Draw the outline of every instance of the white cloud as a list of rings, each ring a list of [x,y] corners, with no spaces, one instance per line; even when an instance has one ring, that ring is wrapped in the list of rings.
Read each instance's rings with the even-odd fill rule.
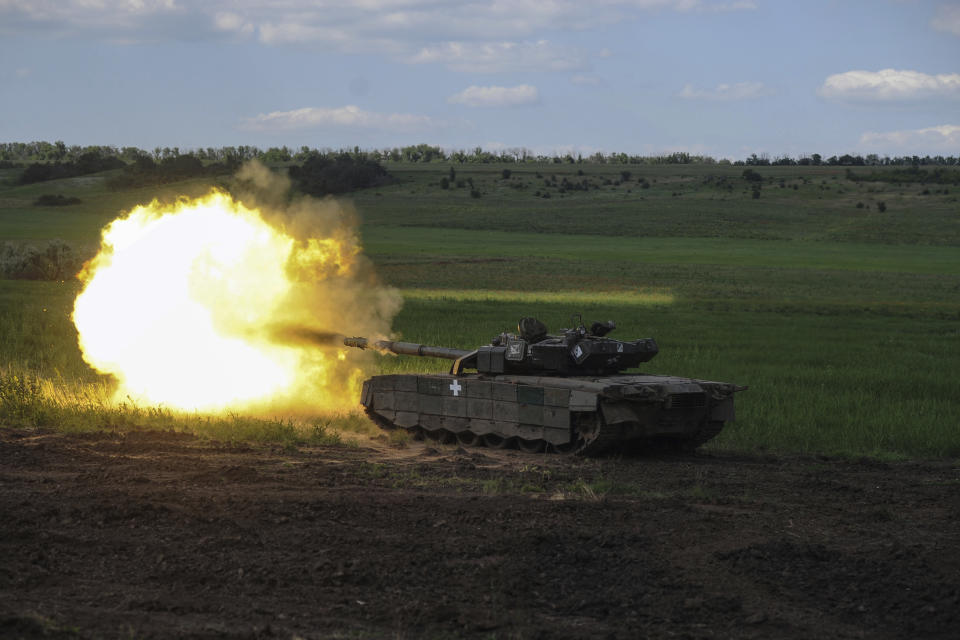
[[[770,95],[774,92],[761,82],[741,82],[732,84],[721,83],[712,89],[699,89],[690,84],[685,85],[678,97],[689,99],[695,99],[721,101],[750,100]]]
[[[449,97],[446,101],[453,104],[461,104],[472,107],[509,107],[536,104],[539,100],[539,94],[536,87],[524,84],[513,87],[491,86],[471,86],[456,94]]]
[[[287,111],[278,111],[259,115],[245,120],[241,125],[244,129],[256,131],[283,131],[324,127],[379,130],[408,132],[425,130],[440,125],[428,116],[409,114],[385,114],[367,111],[352,105],[335,108],[326,108],[310,107]]]
[[[960,36],[960,5],[946,5],[939,7],[937,13],[931,22],[931,26],[935,29]]]
[[[732,2],[723,2],[711,5],[710,10],[718,12],[723,12],[747,10],[753,10],[757,8],[757,4],[751,0],[736,0]]]
[[[955,154],[960,152],[960,125],[943,125],[919,129],[884,132],[867,132],[861,135],[860,144],[868,149],[880,151],[886,153],[913,153],[918,154],[941,153]]]
[[[829,76],[817,91],[824,98],[847,101],[884,102],[911,101],[935,98],[960,98],[960,73],[930,75],[912,70],[883,69],[875,72],[871,71],[855,70]]]
[[[174,12],[180,10],[176,0],[0,0],[0,23],[4,15],[16,17],[29,23],[99,30],[108,29],[124,30],[135,26],[144,19],[156,14]]]
[[[432,0],[284,0],[276,2],[265,0],[0,0],[0,33],[20,33],[27,30],[105,38],[114,42],[180,40],[188,32],[191,39],[217,38],[227,34],[254,36],[265,46],[297,46],[337,52],[382,54],[411,63],[434,62],[463,72],[536,71],[542,70],[569,71],[585,68],[588,55],[556,46],[542,39],[549,32],[585,32],[611,24],[641,20],[652,11],[703,12],[752,8],[752,2],[699,0],[600,0],[591,3],[568,0],[459,0],[445,3]]]
[[[440,63],[455,71],[478,73],[547,71],[571,71],[583,69],[587,66],[585,58],[579,51],[558,47],[545,40],[533,42],[487,42],[481,43],[459,42],[448,42],[434,46],[423,47],[415,54],[406,58],[407,63]]]
[[[254,25],[246,21],[239,15],[232,12],[227,11],[218,13],[214,17],[214,25],[216,29],[223,31],[236,32],[245,35],[251,34],[254,30]]]
[[[603,83],[599,76],[588,74],[575,74],[569,79],[573,84],[591,86],[597,86]]]

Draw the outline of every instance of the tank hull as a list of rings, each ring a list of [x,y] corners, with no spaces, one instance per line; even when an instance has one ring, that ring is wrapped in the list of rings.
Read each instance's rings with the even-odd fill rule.
[[[383,428],[399,428],[443,440],[457,439],[466,444],[517,445],[526,450],[548,449],[591,456],[624,446],[656,441],[674,443],[678,448],[693,449],[716,435],[725,423],[734,419],[733,393],[743,388],[727,383],[657,375],[629,374],[594,377],[564,377],[509,375],[396,374],[376,376],[364,382],[361,402],[372,419]]]

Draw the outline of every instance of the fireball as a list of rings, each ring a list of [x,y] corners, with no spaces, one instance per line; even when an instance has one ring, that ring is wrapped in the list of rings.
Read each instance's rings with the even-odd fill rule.
[[[334,237],[297,238],[274,222],[269,224],[261,211],[246,206],[217,190],[204,197],[167,206],[157,202],[135,208],[103,229],[101,250],[79,276],[84,285],[75,302],[73,316],[83,357],[95,370],[117,378],[117,398],[187,410],[213,412],[307,406],[320,410],[356,407],[357,386],[363,377],[362,367],[335,344],[317,345],[278,339],[277,327],[304,326],[332,330],[317,324],[357,315],[362,296],[345,296],[344,291],[355,291],[360,255],[354,234],[343,230]]]

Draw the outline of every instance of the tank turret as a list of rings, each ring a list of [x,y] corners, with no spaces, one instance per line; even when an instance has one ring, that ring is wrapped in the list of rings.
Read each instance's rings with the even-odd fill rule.
[[[610,375],[634,367],[653,358],[658,352],[658,346],[653,338],[622,341],[605,337],[616,327],[614,321],[594,322],[588,330],[577,315],[573,317],[578,320],[573,329],[562,329],[558,335],[550,335],[544,324],[532,317],[523,318],[519,323],[517,333],[502,333],[492,339],[490,343],[472,351],[384,340],[371,344],[364,338],[345,338],[344,345],[363,349],[371,347],[383,352],[399,354],[450,359],[455,361],[451,368],[451,374],[460,375],[465,369],[474,369],[479,373],[500,374],[509,373],[533,375],[541,374],[561,376]]]

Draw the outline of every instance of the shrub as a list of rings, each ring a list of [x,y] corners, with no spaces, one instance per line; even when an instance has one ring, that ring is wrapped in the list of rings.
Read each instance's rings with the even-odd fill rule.
[[[66,197],[61,194],[45,194],[38,197],[33,204],[36,206],[67,206],[81,203],[80,199],[76,197]]]
[[[445,190],[449,189],[450,185],[450,180],[446,177],[442,177],[439,184],[441,188]]]
[[[882,213],[886,211],[886,206],[885,202],[881,201],[877,203],[877,210]]]
[[[31,245],[18,245],[8,242],[0,246],[0,275],[11,279],[44,280],[52,281],[69,279],[79,271],[82,261],[73,251],[71,247],[61,240],[55,239],[48,242],[47,246],[42,251]]]
[[[512,173],[510,169],[503,169],[501,174],[503,179],[506,180],[510,178]]]
[[[482,194],[481,193],[480,191],[474,188],[472,188],[470,192],[470,196],[473,198],[480,198]]]
[[[745,169],[742,174],[742,178],[747,181],[756,182],[762,181],[762,176],[757,172],[751,169]]]
[[[856,203],[856,207],[857,209],[861,209],[864,207],[864,203],[859,201]]]
[[[355,159],[348,155],[341,155],[334,159],[325,158],[319,155],[313,155],[305,161],[301,167],[289,167],[289,175],[302,192],[315,196],[343,193],[386,183],[390,177],[386,170],[378,162],[363,158]]]
[[[620,172],[622,182],[626,182],[630,180],[631,176],[631,172],[632,171],[624,170]]]

